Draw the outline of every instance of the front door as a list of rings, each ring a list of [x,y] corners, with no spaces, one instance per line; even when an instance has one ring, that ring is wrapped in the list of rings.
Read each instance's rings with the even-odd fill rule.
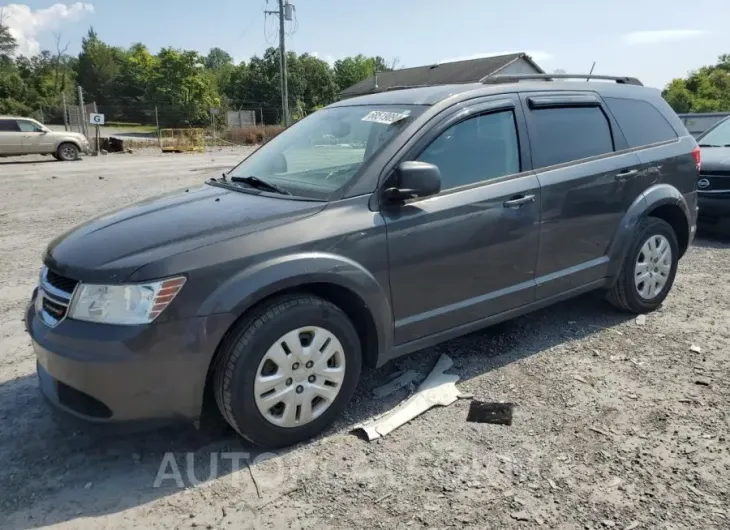
[[[45,154],[54,152],[54,142],[39,124],[30,120],[17,120],[20,129],[22,134],[23,150],[24,154]]]
[[[395,343],[401,344],[485,318],[531,302],[536,298],[534,278],[538,244],[540,193],[538,180],[528,168],[523,116],[516,97],[501,96],[495,100],[484,100],[445,118],[420,141],[403,160],[417,160],[436,164],[441,171],[442,190],[438,195],[410,202],[400,206],[386,206],[382,211],[387,226],[391,291],[395,322]]]
[[[626,150],[626,141],[602,100],[593,92],[580,93],[552,92],[521,95],[528,125],[532,151],[532,160],[542,192],[540,241],[536,275],[537,299],[547,298],[600,281],[606,277],[609,264],[608,249],[630,204],[641,194],[640,178],[642,171],[637,153]]]

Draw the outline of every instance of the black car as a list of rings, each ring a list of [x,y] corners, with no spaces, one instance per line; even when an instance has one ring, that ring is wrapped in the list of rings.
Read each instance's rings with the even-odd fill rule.
[[[592,290],[604,290],[615,307],[634,313],[651,312],[663,302],[673,284],[679,260],[695,235],[699,147],[658,92],[631,78],[601,78],[612,82],[551,82],[556,76],[493,77],[482,83],[396,90],[340,101],[301,120],[221,177],[94,218],[51,241],[45,253],[39,283],[26,312],[26,323],[36,350],[41,391],[53,404],[75,416],[101,423],[180,418],[196,421],[218,412],[245,438],[266,446],[288,445],[317,434],[335,419],[352,397],[363,366],[379,366],[397,357]]]
[[[730,218],[730,116],[718,123],[702,134],[697,140],[701,149],[701,166],[699,179],[697,183],[699,210],[699,215],[702,220],[713,222]]]

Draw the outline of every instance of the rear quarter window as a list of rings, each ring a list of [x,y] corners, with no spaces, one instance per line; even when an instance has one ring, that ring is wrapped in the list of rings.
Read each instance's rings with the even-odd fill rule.
[[[639,147],[676,139],[677,135],[671,125],[658,109],[647,101],[623,98],[608,98],[603,99],[616,120],[630,147]]]

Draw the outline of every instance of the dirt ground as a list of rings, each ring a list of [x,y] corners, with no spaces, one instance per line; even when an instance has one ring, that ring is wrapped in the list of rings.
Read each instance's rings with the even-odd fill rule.
[[[40,158],[0,162],[0,528],[324,528],[466,528],[661,529],[730,528],[730,241],[700,236],[681,263],[674,289],[662,308],[641,323],[610,308],[594,294],[413,354],[376,371],[368,370],[345,417],[321,438],[283,452],[260,454],[230,434],[199,433],[186,426],[145,433],[122,434],[60,422],[38,394],[33,353],[22,323],[22,311],[37,279],[42,249],[53,236],[101,211],[168,190],[195,184],[230,167],[249,151],[238,149],[193,155],[140,153],[84,159],[76,163],[60,163]],[[426,374],[442,352],[452,357],[459,389],[483,400],[516,403],[513,426],[466,423],[469,400],[432,410],[380,440],[369,444],[349,432],[353,425],[386,410],[407,396],[409,389],[378,400],[371,392],[398,370],[412,368]]]

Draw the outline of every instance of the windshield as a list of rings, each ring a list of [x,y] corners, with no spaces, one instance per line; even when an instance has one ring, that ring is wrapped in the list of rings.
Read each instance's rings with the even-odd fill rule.
[[[426,107],[411,105],[363,105],[328,108],[314,113],[283,132],[255,152],[227,174],[228,179],[254,177],[274,185],[293,195],[318,200],[328,200],[349,182],[356,174],[361,166],[410,122],[424,111]]]
[[[701,146],[730,146],[730,119],[726,119],[700,139],[698,141]]]

